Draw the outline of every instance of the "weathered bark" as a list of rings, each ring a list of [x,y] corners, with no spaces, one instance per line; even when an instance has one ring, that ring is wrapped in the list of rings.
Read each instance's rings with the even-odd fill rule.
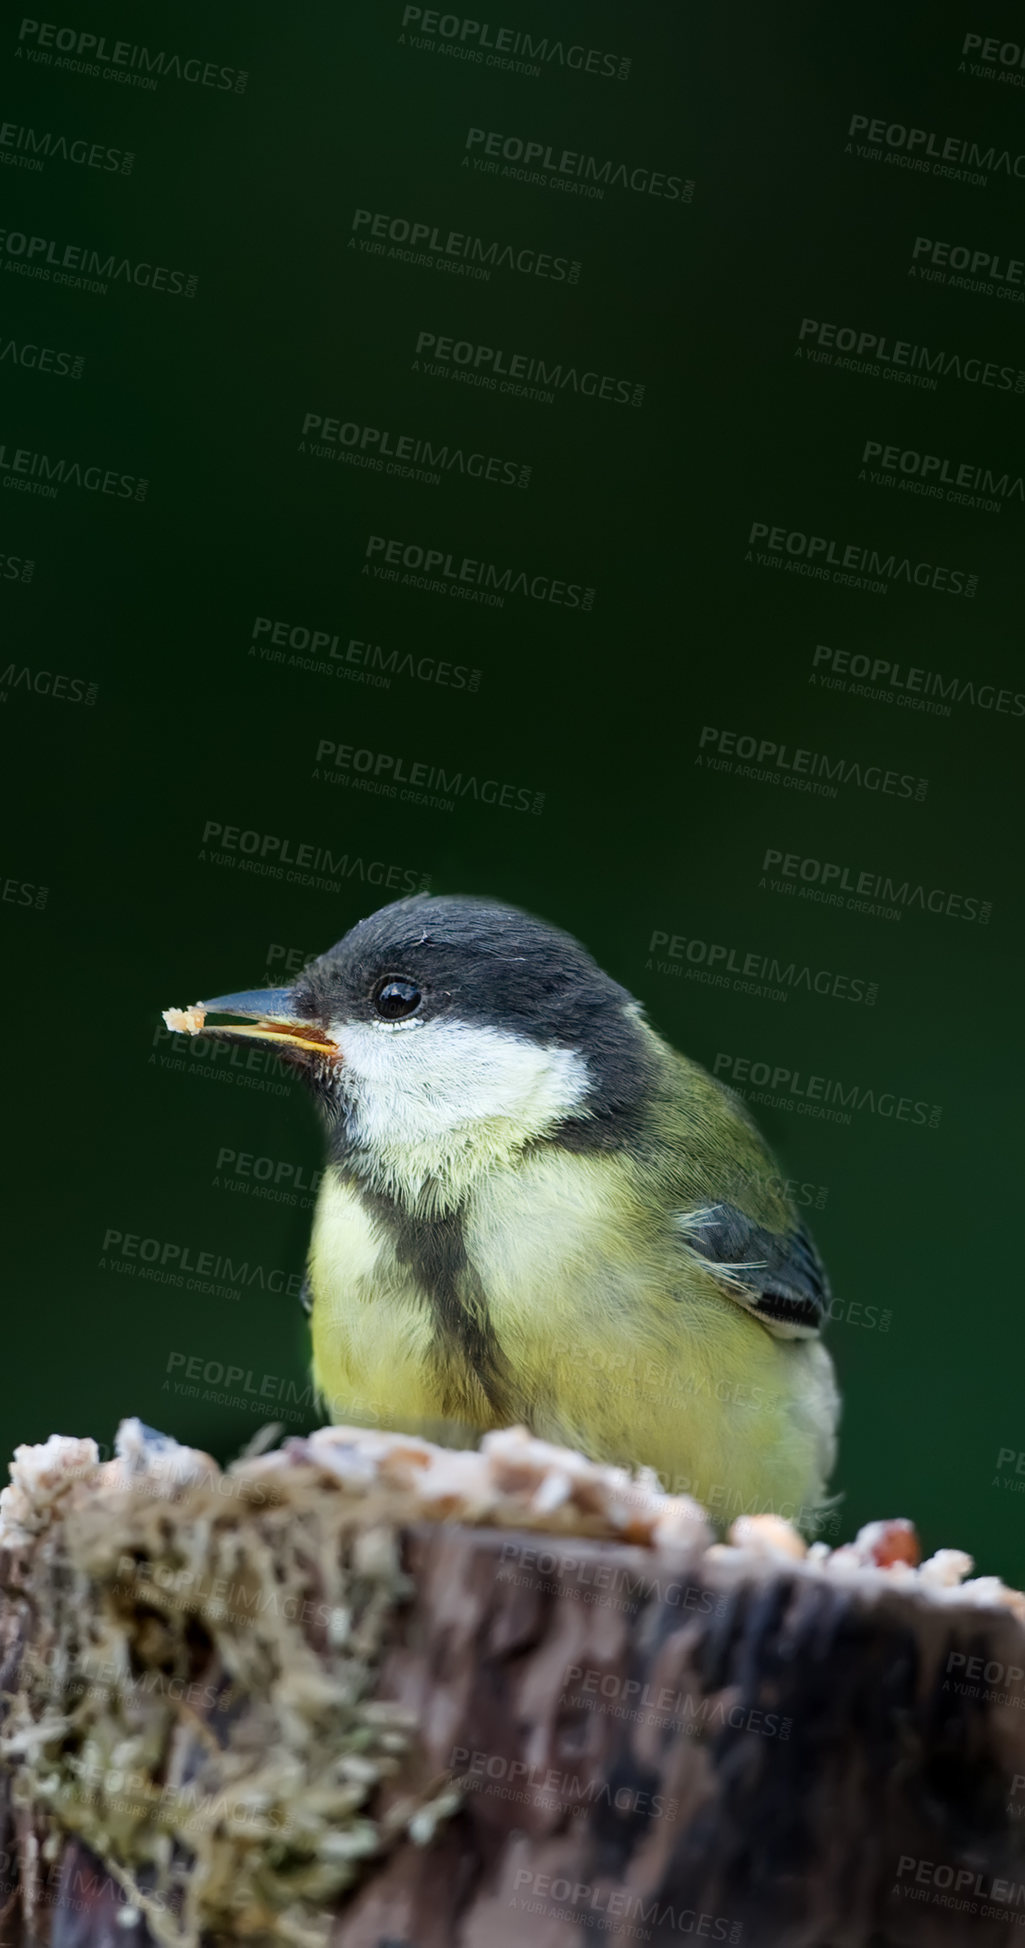
[[[689,1545],[652,1551],[611,1538],[424,1519],[401,1490],[349,1494],[298,1445],[264,1501],[190,1485],[164,1497],[81,1486],[44,1530],[1,1560],[0,1644],[8,1758],[0,1780],[1,1948],[152,1948],[152,1943],[317,1943],[341,1948],[559,1948],[596,1939],[676,1945],[690,1937],[760,1948],[901,1948],[1020,1941],[1025,1896],[1025,1670],[1025,1629],[1010,1611],[921,1593],[898,1580],[831,1578],[811,1565]],[[242,1620],[205,1576],[230,1562],[240,1583],[306,1592],[294,1616]],[[105,1791],[84,1759],[140,1730],[153,1790]],[[88,1642],[109,1650],[118,1631],[127,1643],[128,1690],[79,1694]],[[224,1781],[255,1804],[253,1833],[224,1803]],[[329,1841],[349,1835],[359,1854],[338,1872]],[[168,1573],[190,1564],[186,1588],[161,1585],[160,1550]],[[337,1751],[351,1753],[356,1785],[339,1780]],[[348,1636],[323,1618],[346,1604]],[[126,1585],[125,1558],[144,1566]]]
[[[1025,1901],[1025,1850],[1013,1810],[1016,1775],[1025,1758],[1022,1710],[952,1689],[951,1652],[980,1656],[1002,1672],[1022,1669],[1023,1631],[1013,1618],[952,1611],[895,1592],[869,1602],[776,1565],[735,1578],[707,1555],[658,1569],[661,1591],[611,1610],[582,1602],[580,1577],[619,1572],[650,1587],[653,1565],[634,1551],[586,1541],[565,1550],[551,1590],[508,1588],[494,1574],[510,1540],[463,1530],[410,1536],[419,1628],[390,1657],[381,1676],[388,1694],[416,1707],[427,1764],[445,1763],[453,1744],[501,1756],[440,1838],[448,1859],[424,1857],[406,1843],[370,1879],[335,1926],[335,1947],[509,1948],[528,1939],[547,1948],[589,1938],[588,1925],[614,1940],[676,1943],[687,1932],[776,1948],[963,1942],[972,1914],[936,1903],[949,1879],[978,1904],[994,1878],[1014,1882],[1006,1923],[987,1922],[986,1942],[1011,1941]],[[494,1796],[519,1766],[531,1784],[519,1804]],[[657,1703],[667,1691],[686,1730],[667,1731]],[[588,1694],[566,1679],[567,1666],[602,1674]],[[634,1723],[599,1706],[644,1698]],[[577,1889],[577,1900],[558,1899],[555,1880]],[[673,1576],[688,1607],[671,1598]]]

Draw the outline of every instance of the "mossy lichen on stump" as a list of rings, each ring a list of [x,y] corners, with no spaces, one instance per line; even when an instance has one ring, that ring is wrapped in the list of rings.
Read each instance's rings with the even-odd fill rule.
[[[257,1477],[223,1475],[211,1462],[169,1446],[133,1472],[122,1469],[76,1496],[84,1476],[103,1476],[87,1451],[52,1504],[67,1515],[40,1528],[7,1583],[33,1610],[37,1627],[24,1649],[0,1744],[0,1759],[12,1768],[14,1805],[49,1815],[55,1832],[75,1835],[107,1863],[159,1942],[184,1948],[206,1932],[226,1928],[240,1938],[267,1935],[310,1948],[324,1940],[324,1914],[361,1869],[419,1817],[420,1828],[456,1801],[443,1790],[398,1801],[384,1823],[367,1812],[368,1801],[410,1748],[409,1714],[371,1695],[393,1614],[411,1593],[399,1563],[397,1531],[340,1491],[325,1493],[322,1472],[300,1466]]]

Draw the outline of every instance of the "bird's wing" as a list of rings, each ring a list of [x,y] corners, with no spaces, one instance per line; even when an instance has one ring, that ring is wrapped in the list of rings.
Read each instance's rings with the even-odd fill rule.
[[[676,1230],[686,1251],[712,1273],[725,1292],[762,1322],[776,1336],[786,1338],[810,1338],[822,1329],[830,1299],[829,1281],[812,1240],[798,1219],[782,1233],[765,1227],[732,1203],[720,1202],[676,1215]]]

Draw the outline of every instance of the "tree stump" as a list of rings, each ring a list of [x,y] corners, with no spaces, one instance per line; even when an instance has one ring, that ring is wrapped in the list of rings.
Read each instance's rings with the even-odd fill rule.
[[[0,1943],[3,1948],[278,1948],[562,1948],[598,1940],[663,1948],[693,1939],[763,1948],[881,1948],[1020,1941],[1025,1918],[1025,1605],[990,1579],[961,1587],[877,1550],[797,1553],[779,1525],[752,1526],[748,1547],[715,1543],[698,1509],[510,1432],[481,1454],[455,1455],[396,1437],[329,1429],[228,1469],[125,1423],[118,1462],[99,1464],[91,1443],[54,1440],[20,1454],[0,1512]]]

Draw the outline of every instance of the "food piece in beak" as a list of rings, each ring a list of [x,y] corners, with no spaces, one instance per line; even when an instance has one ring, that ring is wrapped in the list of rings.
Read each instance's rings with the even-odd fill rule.
[[[163,1020],[170,1031],[191,1035],[197,1035],[202,1032],[206,1012],[205,1004],[198,1002],[184,1009],[169,1008],[163,1011]]]
[[[261,1040],[274,1044],[283,1055],[292,1052],[334,1061],[340,1060],[338,1044],[314,1022],[297,1014],[293,989],[264,989],[221,996],[180,1009],[170,1008],[163,1011],[163,1018],[170,1031],[229,1040]],[[250,1021],[207,1024],[206,1016],[213,1013],[249,1017]]]

